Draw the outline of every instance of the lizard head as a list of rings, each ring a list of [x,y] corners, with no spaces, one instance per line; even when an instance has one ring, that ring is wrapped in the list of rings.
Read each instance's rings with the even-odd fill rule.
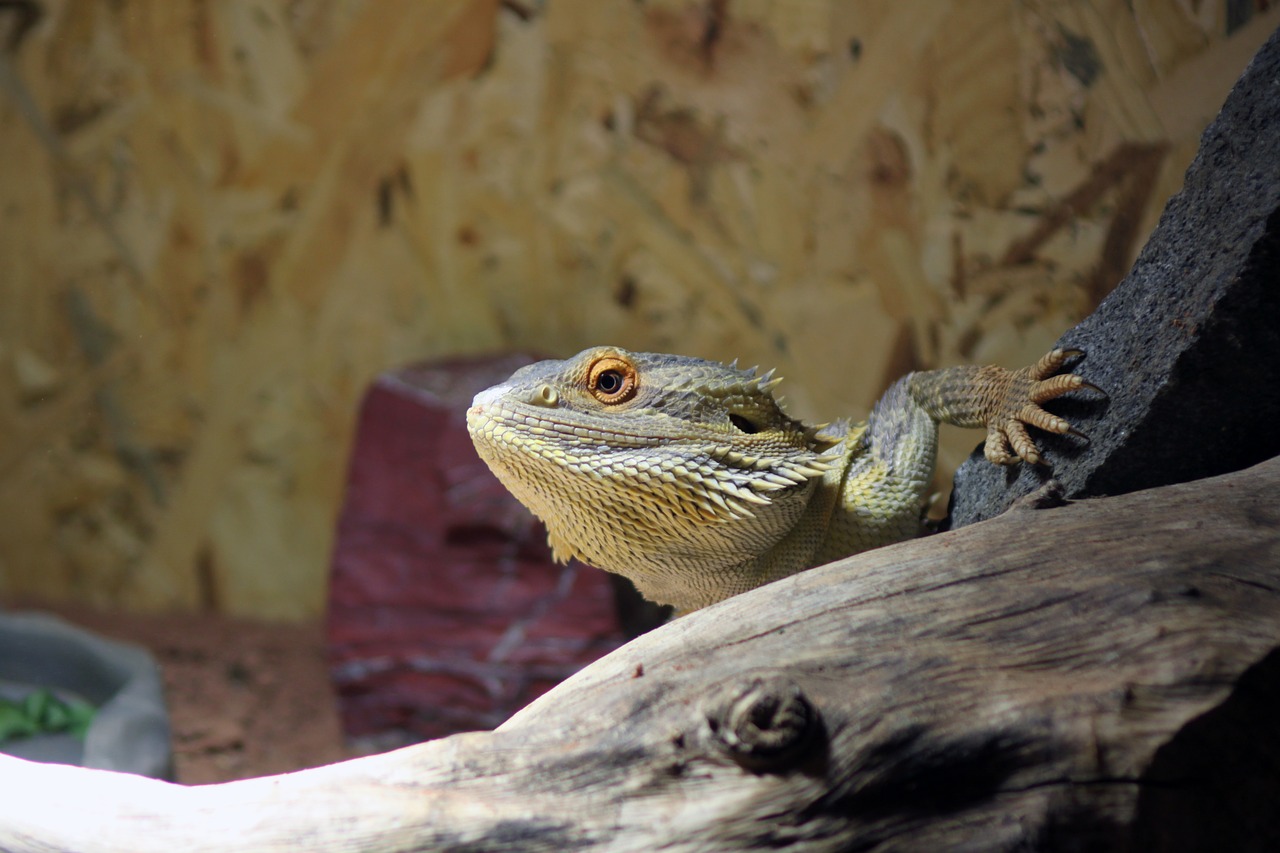
[[[828,451],[839,441],[786,415],[771,392],[778,380],[730,365],[678,356],[631,352],[613,347],[597,347],[565,360],[542,361],[520,369],[508,381],[477,394],[466,421],[478,452],[506,487],[546,523],[557,559],[577,557],[593,565],[631,577],[644,592],[653,572],[728,570],[773,545],[795,525],[816,483],[834,462]]]

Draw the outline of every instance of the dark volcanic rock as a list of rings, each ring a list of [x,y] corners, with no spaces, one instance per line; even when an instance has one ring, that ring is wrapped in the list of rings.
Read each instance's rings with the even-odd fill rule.
[[[1083,393],[1048,406],[1072,420],[1091,440],[1036,437],[1068,498],[1108,495],[1196,479],[1240,469],[1280,453],[1280,391],[1274,377],[1280,358],[1280,30],[1262,48],[1230,94],[1215,122],[1206,130],[1181,192],[1169,201],[1157,227],[1128,275],[1092,314],[1061,338],[1059,346],[1084,350],[1088,354],[1075,371],[1108,393],[1107,401]],[[1051,477],[1048,469],[1025,466],[1006,471],[987,464],[979,451],[957,470],[950,520],[955,528],[996,515]]]
[[[554,565],[542,526],[496,480],[476,454],[465,427],[465,410],[475,392],[507,378],[515,368],[534,359],[528,355],[514,355],[410,368],[381,376],[362,403],[333,557],[327,627],[331,670],[347,734],[363,736],[392,732],[405,739],[424,739],[493,726],[570,674],[626,640],[616,611],[614,587],[606,573],[578,565]]]

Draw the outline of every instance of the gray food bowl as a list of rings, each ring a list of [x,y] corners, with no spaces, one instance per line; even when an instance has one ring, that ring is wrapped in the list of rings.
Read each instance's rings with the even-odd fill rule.
[[[0,744],[0,751],[26,759],[133,773],[160,779],[171,779],[171,755],[169,724],[158,667],[151,655],[140,647],[105,639],[53,617],[34,613],[0,613],[0,694],[15,700],[38,688],[47,688],[64,698],[77,697],[93,705],[97,710],[83,742],[69,734],[41,735]]]

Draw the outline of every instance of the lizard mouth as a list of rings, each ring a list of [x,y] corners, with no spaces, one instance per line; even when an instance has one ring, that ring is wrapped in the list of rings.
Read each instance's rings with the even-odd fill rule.
[[[580,412],[572,412],[572,418],[555,418],[555,410],[540,406],[516,404],[501,395],[488,396],[488,392],[481,392],[467,411],[466,418],[469,432],[475,440],[493,440],[495,430],[519,430],[519,435],[503,435],[506,440],[518,438],[532,439],[548,433],[570,439],[569,443],[592,448],[604,447],[610,449],[651,447],[671,443],[673,438],[625,431],[603,424],[599,418],[589,418]]]

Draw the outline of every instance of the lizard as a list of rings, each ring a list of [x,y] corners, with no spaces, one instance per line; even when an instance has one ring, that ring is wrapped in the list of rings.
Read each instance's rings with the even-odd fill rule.
[[[554,559],[563,563],[572,558],[628,577],[645,597],[686,613],[775,580],[848,555],[922,535],[924,498],[935,468],[938,423],[987,428],[984,455],[993,464],[1044,463],[1027,426],[1055,434],[1080,432],[1039,405],[1082,387],[1097,390],[1076,374],[1058,372],[1081,351],[1056,349],[1022,370],[973,365],[913,372],[891,384],[864,421],[811,425],[788,416],[772,392],[781,380],[768,372],[684,356],[635,352],[604,345],[563,360],[545,360],[520,368],[506,381],[477,394],[465,417],[476,451],[505,487],[545,523]]]

